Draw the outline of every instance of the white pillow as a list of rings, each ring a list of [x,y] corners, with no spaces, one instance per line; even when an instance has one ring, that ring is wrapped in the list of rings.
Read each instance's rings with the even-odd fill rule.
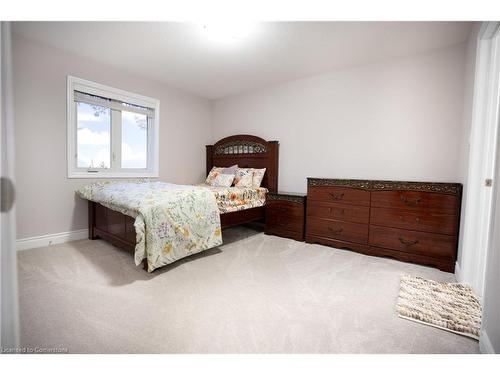
[[[261,168],[263,169],[253,169],[253,180],[252,187],[257,188],[258,186],[259,188],[261,184],[266,171],[266,168]]]
[[[253,178],[254,174],[252,168],[238,168],[238,169],[235,176],[234,183],[236,187],[252,187],[253,185]]]
[[[230,187],[233,183],[235,176],[233,175],[223,174],[219,174],[212,180],[210,185],[212,186],[219,187]]]
[[[232,175],[234,179],[234,177],[238,168],[238,166],[237,165],[233,165],[233,166],[225,168],[226,167],[216,167],[214,166],[209,173],[205,181],[206,184],[211,185],[212,185],[216,177],[222,174],[228,175]]]

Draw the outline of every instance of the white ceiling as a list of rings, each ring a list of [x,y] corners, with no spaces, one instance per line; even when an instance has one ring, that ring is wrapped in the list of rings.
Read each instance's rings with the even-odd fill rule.
[[[191,23],[165,22],[15,22],[14,32],[22,35],[109,65],[156,80],[210,99],[215,99],[252,89],[322,73],[330,70],[369,63],[388,58],[400,57],[457,44],[466,41],[472,23],[464,22],[278,22],[255,24],[255,31],[230,44],[218,44],[209,39],[200,25]]]

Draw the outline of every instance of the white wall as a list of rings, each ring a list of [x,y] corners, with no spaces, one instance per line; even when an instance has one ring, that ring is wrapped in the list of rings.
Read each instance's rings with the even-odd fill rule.
[[[161,84],[81,58],[73,54],[14,35],[14,95],[16,118],[18,239],[87,228],[86,203],[75,196],[74,189],[89,180],[69,180],[66,174],[66,75],[69,74],[161,99],[160,179],[181,183],[197,182],[203,178],[205,162],[204,145],[231,134],[248,133],[280,141],[280,190],[305,191],[307,176],[408,180],[463,181],[465,168],[460,155],[464,150],[464,73],[466,66],[466,45],[462,44],[434,52],[342,70],[261,89],[211,102]]]
[[[61,50],[34,42],[15,34],[13,39],[16,157],[17,197],[17,238],[23,238],[87,228],[87,207],[85,202],[74,195],[75,187],[90,181],[67,179],[66,156],[66,78],[68,74],[159,99],[161,107],[160,130],[160,178],[167,181],[182,183],[200,182],[203,178],[205,170],[205,146],[211,139],[211,105],[209,101],[135,75],[93,62]]]
[[[324,177],[461,182],[460,154],[463,150],[463,120],[465,56],[465,43],[425,54],[332,72],[214,101],[213,130],[212,141],[231,134],[243,133],[256,134],[266,139],[280,141],[280,165],[279,188],[283,190],[305,192],[307,176]]]

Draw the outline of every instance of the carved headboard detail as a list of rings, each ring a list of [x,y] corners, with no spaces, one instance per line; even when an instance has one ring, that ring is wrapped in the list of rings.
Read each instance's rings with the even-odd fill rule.
[[[206,145],[206,173],[209,173],[213,166],[222,167],[228,167],[237,164],[242,168],[266,168],[266,172],[263,180],[261,186],[266,187],[271,192],[277,192],[278,188],[279,147],[279,141],[267,141],[259,137],[251,135],[234,135],[220,140],[213,145]]]
[[[240,140],[236,141],[226,142],[217,146],[214,151],[215,155],[240,154],[259,153],[266,153],[267,149],[264,144],[253,141]]]

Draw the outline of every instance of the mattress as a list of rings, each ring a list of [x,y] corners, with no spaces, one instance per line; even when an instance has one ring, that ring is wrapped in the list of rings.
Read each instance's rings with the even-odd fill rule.
[[[110,209],[135,218],[134,225],[136,233],[135,262],[138,266],[146,257],[149,272],[182,258],[222,244],[220,217],[216,199],[210,191],[199,186],[171,184],[159,181],[138,180],[134,181],[99,181],[78,188],[77,192],[82,198],[96,202]]]
[[[232,187],[216,187],[205,184],[200,185],[204,186],[211,190],[215,195],[220,214],[229,213],[262,206],[265,204],[266,196],[268,189],[262,187],[256,188]]]

